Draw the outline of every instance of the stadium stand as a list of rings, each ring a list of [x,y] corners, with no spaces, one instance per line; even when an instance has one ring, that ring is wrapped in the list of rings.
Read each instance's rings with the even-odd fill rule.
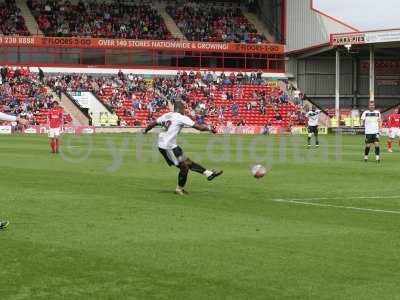
[[[258,33],[254,25],[249,22],[243,14],[239,6],[231,3],[222,3],[190,1],[176,1],[169,4],[166,8],[167,11],[175,21],[180,29],[188,40],[214,42],[223,42],[254,43],[267,42],[265,36]]]
[[[304,122],[304,117],[301,105],[297,105],[289,101],[288,94],[278,86],[268,86],[255,72],[249,75],[242,73],[225,75],[208,72],[193,72],[180,72],[174,77],[155,77],[151,80],[132,74],[125,75],[121,72],[116,76],[59,75],[48,78],[49,84],[58,87],[64,92],[69,93],[79,91],[91,91],[111,109],[116,112],[121,121],[121,126],[144,126],[150,120],[169,110],[168,103],[172,103],[178,99],[186,102],[191,117],[200,123],[243,125],[256,125],[263,126],[267,124],[286,127]]]
[[[16,5],[15,0],[0,0],[0,35],[15,35],[26,36],[30,35],[25,23],[24,19],[21,15],[21,11]]]
[[[171,34],[168,31],[163,20],[156,10],[147,4],[127,4],[119,2],[112,3],[100,2],[92,2],[80,1],[75,4],[68,1],[64,2],[35,0],[29,0],[28,5],[37,22],[40,29],[47,36],[60,36],[67,37],[74,36],[114,38],[147,39],[160,40],[173,39]]]
[[[14,68],[16,69],[2,67],[2,83],[0,86],[0,103],[4,112],[23,117],[29,120],[31,125],[41,125],[46,124],[46,114],[51,103],[55,100],[44,83],[41,82],[38,76],[30,72],[29,68]],[[66,114],[65,117],[65,123],[68,124],[72,122],[71,116]],[[5,77],[4,75],[4,70],[7,70]]]

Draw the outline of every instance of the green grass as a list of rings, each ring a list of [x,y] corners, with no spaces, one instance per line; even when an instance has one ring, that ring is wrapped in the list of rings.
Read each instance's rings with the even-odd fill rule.
[[[222,168],[225,174],[211,183],[198,174],[190,174],[188,189],[192,193],[187,197],[178,197],[173,194],[176,183],[177,171],[164,163],[158,153],[150,149],[155,136],[117,135],[98,135],[93,137],[64,138],[64,155],[50,155],[46,137],[24,136],[0,137],[0,217],[11,220],[10,228],[0,233],[0,299],[293,299],[400,299],[400,213],[400,194],[399,181],[400,153],[384,154],[381,165],[363,162],[363,137],[342,137],[341,155],[336,159],[334,136],[324,137],[326,148],[304,150],[304,139],[293,137],[273,137],[184,135],[183,147],[187,154],[209,168]],[[264,179],[256,180],[250,175],[249,168],[253,163],[268,163],[273,167]],[[273,199],[293,200],[332,206],[313,206],[302,203],[277,202]],[[268,158],[264,157],[266,144],[271,145]],[[258,149],[255,154],[249,150],[251,144]],[[244,147],[241,155],[237,150],[238,144]],[[382,196],[377,198],[358,198],[366,196]],[[353,208],[368,208],[370,212]],[[207,149],[216,153],[208,155]]]

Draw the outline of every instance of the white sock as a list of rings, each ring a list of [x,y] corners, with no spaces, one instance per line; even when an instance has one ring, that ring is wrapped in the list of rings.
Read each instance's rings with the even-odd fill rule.
[[[368,156],[366,154],[364,157],[365,160],[368,160]]]
[[[202,173],[207,177],[211,176],[213,173],[212,171],[207,170]]]
[[[376,155],[376,160],[380,160],[380,156],[378,155]]]

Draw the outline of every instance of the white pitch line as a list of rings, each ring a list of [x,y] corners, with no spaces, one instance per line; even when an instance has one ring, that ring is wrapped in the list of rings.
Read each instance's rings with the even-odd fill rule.
[[[284,201],[288,200],[293,201],[302,201],[306,200],[309,201],[328,200],[342,200],[361,199],[400,199],[400,195],[395,195],[393,196],[365,196],[345,197],[328,197],[312,198],[308,198],[306,199],[302,198],[294,199],[296,198],[286,199],[272,199],[275,201],[284,200]]]
[[[359,208],[361,207],[345,206],[328,204],[318,203],[307,202],[296,200],[275,199],[271,200],[275,202],[285,203],[289,203],[301,205],[306,205],[322,207],[327,207],[343,209],[356,210],[361,211],[374,212],[385,213],[396,214],[400,214],[400,211],[385,210],[381,209]]]

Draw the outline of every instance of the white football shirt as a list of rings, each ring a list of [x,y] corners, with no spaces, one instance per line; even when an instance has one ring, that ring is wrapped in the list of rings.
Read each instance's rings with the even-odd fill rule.
[[[379,124],[381,121],[381,115],[379,111],[377,110],[372,111],[366,110],[368,111],[364,111],[361,117],[361,118],[365,123],[364,122],[365,128],[365,134],[378,134],[379,132]]]
[[[163,126],[166,130],[159,134],[158,140],[158,144],[159,148],[166,149],[172,149],[177,147],[176,140],[177,136],[181,130],[184,126],[191,127],[196,123],[188,117],[176,112],[170,112],[163,115],[157,119],[157,123]]]
[[[308,119],[308,126],[318,126],[319,120],[320,109],[315,111],[309,111],[306,115]]]

